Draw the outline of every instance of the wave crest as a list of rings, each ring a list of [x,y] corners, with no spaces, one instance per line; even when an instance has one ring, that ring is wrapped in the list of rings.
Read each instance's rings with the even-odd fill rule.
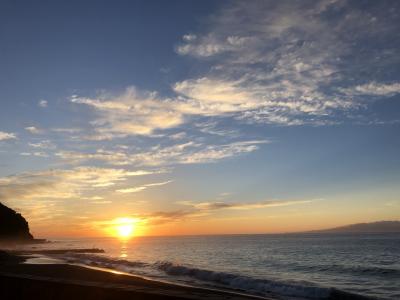
[[[170,275],[181,276],[188,276],[198,280],[220,284],[230,288],[260,295],[277,294],[285,296],[302,297],[314,299],[318,299],[329,298],[332,289],[317,286],[307,282],[287,282],[262,279],[258,279],[246,276],[238,275],[195,268],[191,268],[165,261],[156,263],[157,268],[165,272]]]
[[[129,268],[140,268],[148,266],[149,264],[139,261],[130,261],[122,259],[117,258],[113,258],[97,255],[81,254],[71,253],[63,256],[63,258],[69,263],[75,263],[84,264],[90,266],[102,267],[107,268],[111,268],[119,270]]]
[[[176,264],[168,261],[162,261],[154,263],[147,263],[139,261],[133,261],[117,258],[112,258],[99,255],[70,253],[63,256],[63,259],[70,263],[99,267],[108,268],[133,274],[138,274],[143,272],[147,273],[152,270],[158,270],[168,275],[177,277],[183,276],[219,287],[239,291],[250,294],[262,296],[269,296],[273,295],[285,298],[316,299],[327,299],[331,300],[338,299],[353,299],[362,300],[371,298],[342,291],[335,288],[322,287],[312,283],[303,281],[282,281],[266,279],[253,278],[253,277],[223,272],[219,272]]]

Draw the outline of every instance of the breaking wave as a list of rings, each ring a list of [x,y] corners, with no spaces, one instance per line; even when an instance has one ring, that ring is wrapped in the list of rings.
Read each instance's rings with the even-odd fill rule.
[[[329,298],[331,290],[332,289],[316,286],[306,282],[282,282],[264,279],[260,279],[222,272],[216,272],[202,269],[185,267],[181,265],[177,265],[170,262],[160,262],[155,265],[160,269],[170,275],[179,276],[188,276],[203,281],[214,283],[238,290],[245,291],[252,294],[265,295],[276,294],[286,296],[301,297],[309,299],[318,299]]]
[[[282,281],[256,278],[223,272],[217,272],[209,270],[185,266],[166,261],[151,263],[147,263],[139,261],[131,261],[98,255],[69,253],[62,258],[69,263],[80,264],[97,267],[107,268],[134,274],[146,274],[142,269],[158,270],[168,275],[172,279],[182,277],[190,278],[199,282],[210,284],[218,288],[224,288],[238,291],[260,296],[267,296],[276,295],[284,298],[317,299],[344,299],[351,300],[355,299],[359,300],[371,298],[342,291],[334,288],[322,287],[312,283],[303,281]]]
[[[130,261],[122,259],[116,258],[112,258],[104,256],[97,255],[83,254],[72,253],[61,256],[67,263],[82,264],[89,266],[108,268],[131,273],[133,269],[146,267],[150,265],[144,262],[136,261]]]

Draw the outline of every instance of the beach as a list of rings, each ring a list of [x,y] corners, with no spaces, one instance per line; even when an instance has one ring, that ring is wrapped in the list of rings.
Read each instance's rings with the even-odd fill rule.
[[[118,272],[109,272],[81,266],[65,264],[25,264],[16,256],[10,255],[7,260],[0,261],[0,299],[56,299],[60,300],[79,299],[95,300],[110,299],[147,299],[151,300],[162,299],[213,299],[218,300],[227,299],[235,300],[256,299],[257,297],[248,296],[232,293],[214,290],[197,288],[160,282],[149,280],[135,276],[123,274]]]
[[[136,299],[161,300],[175,299],[179,300],[200,300],[204,299],[219,300],[248,300],[255,299],[278,300],[279,298],[262,296],[262,297],[209,289],[198,288],[148,280],[140,277],[79,266],[66,264],[25,264],[14,261],[10,263],[0,263],[0,299],[14,300],[29,300],[33,299],[52,300],[68,300],[73,299],[100,300],[111,299],[115,300]],[[328,300],[364,300],[367,298],[334,290]]]

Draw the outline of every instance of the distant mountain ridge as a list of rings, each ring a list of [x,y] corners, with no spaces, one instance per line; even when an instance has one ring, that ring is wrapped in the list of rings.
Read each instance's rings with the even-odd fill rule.
[[[322,230],[317,230],[312,232],[331,233],[391,233],[400,232],[400,221],[379,221],[377,222],[352,224],[338,227]]]

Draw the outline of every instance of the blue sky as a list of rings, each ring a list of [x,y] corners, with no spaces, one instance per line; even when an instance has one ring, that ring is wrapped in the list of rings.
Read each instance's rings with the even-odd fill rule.
[[[399,138],[400,120],[400,6],[398,1],[339,1],[153,1],[5,1],[0,14],[0,200],[26,214],[39,234],[58,234],[48,226],[69,222],[72,234],[97,225],[101,220],[126,215],[141,219],[149,229],[149,234],[234,232],[230,228],[239,222],[255,223],[237,232],[265,232],[292,231],[326,227],[348,222],[399,219],[400,142]],[[220,226],[221,230],[198,229],[204,223]],[[186,231],[178,230],[182,223],[189,224]],[[296,225],[288,221],[294,214],[297,219]]]

